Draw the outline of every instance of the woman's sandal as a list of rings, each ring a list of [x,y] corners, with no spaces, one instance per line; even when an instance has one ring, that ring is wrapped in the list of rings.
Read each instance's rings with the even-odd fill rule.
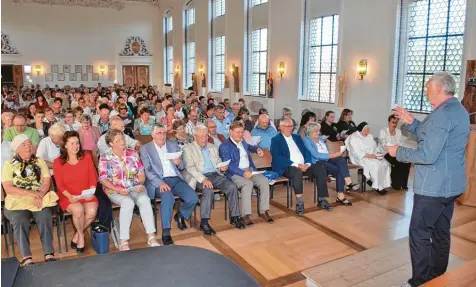
[[[44,255],[45,261],[46,262],[52,262],[56,261],[56,257],[55,259],[54,254],[55,253],[48,253],[50,254],[46,254]],[[45,258],[48,256],[52,256],[54,257],[47,258],[49,259]]]
[[[121,251],[128,251],[130,250],[129,245],[129,243],[127,242],[120,244],[119,249]]]
[[[353,206],[351,205],[353,204],[344,197],[343,199],[339,199],[337,196],[336,201],[336,202],[342,205],[347,206]]]
[[[20,265],[22,266],[26,266],[33,265],[35,264],[33,261],[31,256],[25,258],[21,261]],[[26,263],[27,261],[31,260],[30,262]]]
[[[149,238],[148,236],[147,243],[150,247],[156,247],[160,246],[160,245],[157,240],[155,236],[150,236]],[[155,239],[155,243],[154,241]]]

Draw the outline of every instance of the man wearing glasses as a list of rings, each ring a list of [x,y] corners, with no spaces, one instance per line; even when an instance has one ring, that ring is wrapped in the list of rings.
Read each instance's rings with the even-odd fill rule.
[[[4,141],[11,142],[16,136],[20,134],[24,134],[28,136],[32,143],[33,147],[33,152],[35,155],[40,139],[39,135],[36,129],[26,126],[26,117],[22,114],[16,114],[13,118],[13,126],[6,129],[3,138]]]

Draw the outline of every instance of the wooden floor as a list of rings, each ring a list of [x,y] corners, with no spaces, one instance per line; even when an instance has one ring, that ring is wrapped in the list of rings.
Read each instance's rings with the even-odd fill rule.
[[[297,287],[306,286],[306,281],[301,272],[307,269],[358,254],[363,251],[383,245],[395,240],[406,240],[413,201],[413,193],[409,191],[390,191],[388,195],[381,196],[372,191],[365,193],[353,193],[348,197],[354,204],[350,207],[335,205],[335,183],[329,183],[329,200],[335,207],[332,212],[320,210],[313,201],[313,184],[308,182],[305,186],[305,200],[306,212],[304,217],[297,217],[294,212],[294,208],[286,209],[286,188],[277,185],[270,212],[275,220],[275,224],[266,224],[254,214],[255,226],[242,230],[237,230],[224,220],[224,206],[223,199],[216,202],[210,223],[217,232],[217,236],[206,237],[195,227],[182,232],[173,225],[172,235],[176,244],[194,246],[212,250],[230,258],[252,275],[263,286],[288,286]],[[457,205],[452,222],[452,242],[451,253],[466,261],[476,260],[476,208]],[[140,218],[134,217],[131,229],[130,248],[147,248],[146,237]],[[30,238],[34,261],[39,262],[44,261],[37,228],[32,228]],[[74,259],[79,257],[72,249],[66,254],[63,249],[63,254],[56,254],[57,258],[64,260]],[[336,272],[346,275],[349,280],[359,274],[340,267]],[[96,256],[94,250],[87,244],[86,251],[82,256]],[[72,224],[68,219],[68,239],[72,237]],[[256,212],[256,199],[253,197],[253,212]],[[2,238],[2,257],[5,257],[4,243]],[[117,252],[116,248],[111,246],[110,252]],[[405,283],[408,278],[401,278],[401,284]],[[55,249],[57,245],[55,232]],[[18,248],[15,255],[19,256]]]

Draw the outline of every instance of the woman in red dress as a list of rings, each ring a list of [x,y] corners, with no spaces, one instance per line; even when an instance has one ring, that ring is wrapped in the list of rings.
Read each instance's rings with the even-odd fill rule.
[[[36,109],[41,110],[43,110],[49,107],[48,102],[47,104],[46,100],[40,90],[36,94],[36,100],[35,105]]]
[[[76,250],[78,254],[84,253],[85,245],[84,232],[95,219],[97,214],[98,202],[97,198],[93,195],[83,199],[77,199],[76,196],[82,195],[82,191],[92,188],[96,189],[97,181],[97,174],[90,154],[83,151],[81,147],[78,133],[75,131],[67,131],[63,136],[63,143],[60,150],[60,157],[55,159],[53,167],[59,201],[59,205],[62,210],[72,213],[75,232],[71,242],[71,248]]]

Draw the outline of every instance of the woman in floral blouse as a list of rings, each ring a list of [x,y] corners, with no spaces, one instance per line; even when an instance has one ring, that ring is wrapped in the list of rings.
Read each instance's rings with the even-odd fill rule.
[[[120,251],[125,251],[130,250],[128,245],[130,226],[132,221],[134,205],[138,205],[143,223],[147,234],[147,242],[150,247],[160,246],[155,237],[155,230],[154,218],[150,200],[144,187],[145,178],[144,167],[138,154],[133,149],[126,149],[125,137],[122,131],[116,130],[109,130],[105,136],[106,144],[112,148],[105,155],[101,156],[99,166],[99,180],[102,184],[107,195],[113,203],[120,205],[120,214],[119,218],[120,224]]]

